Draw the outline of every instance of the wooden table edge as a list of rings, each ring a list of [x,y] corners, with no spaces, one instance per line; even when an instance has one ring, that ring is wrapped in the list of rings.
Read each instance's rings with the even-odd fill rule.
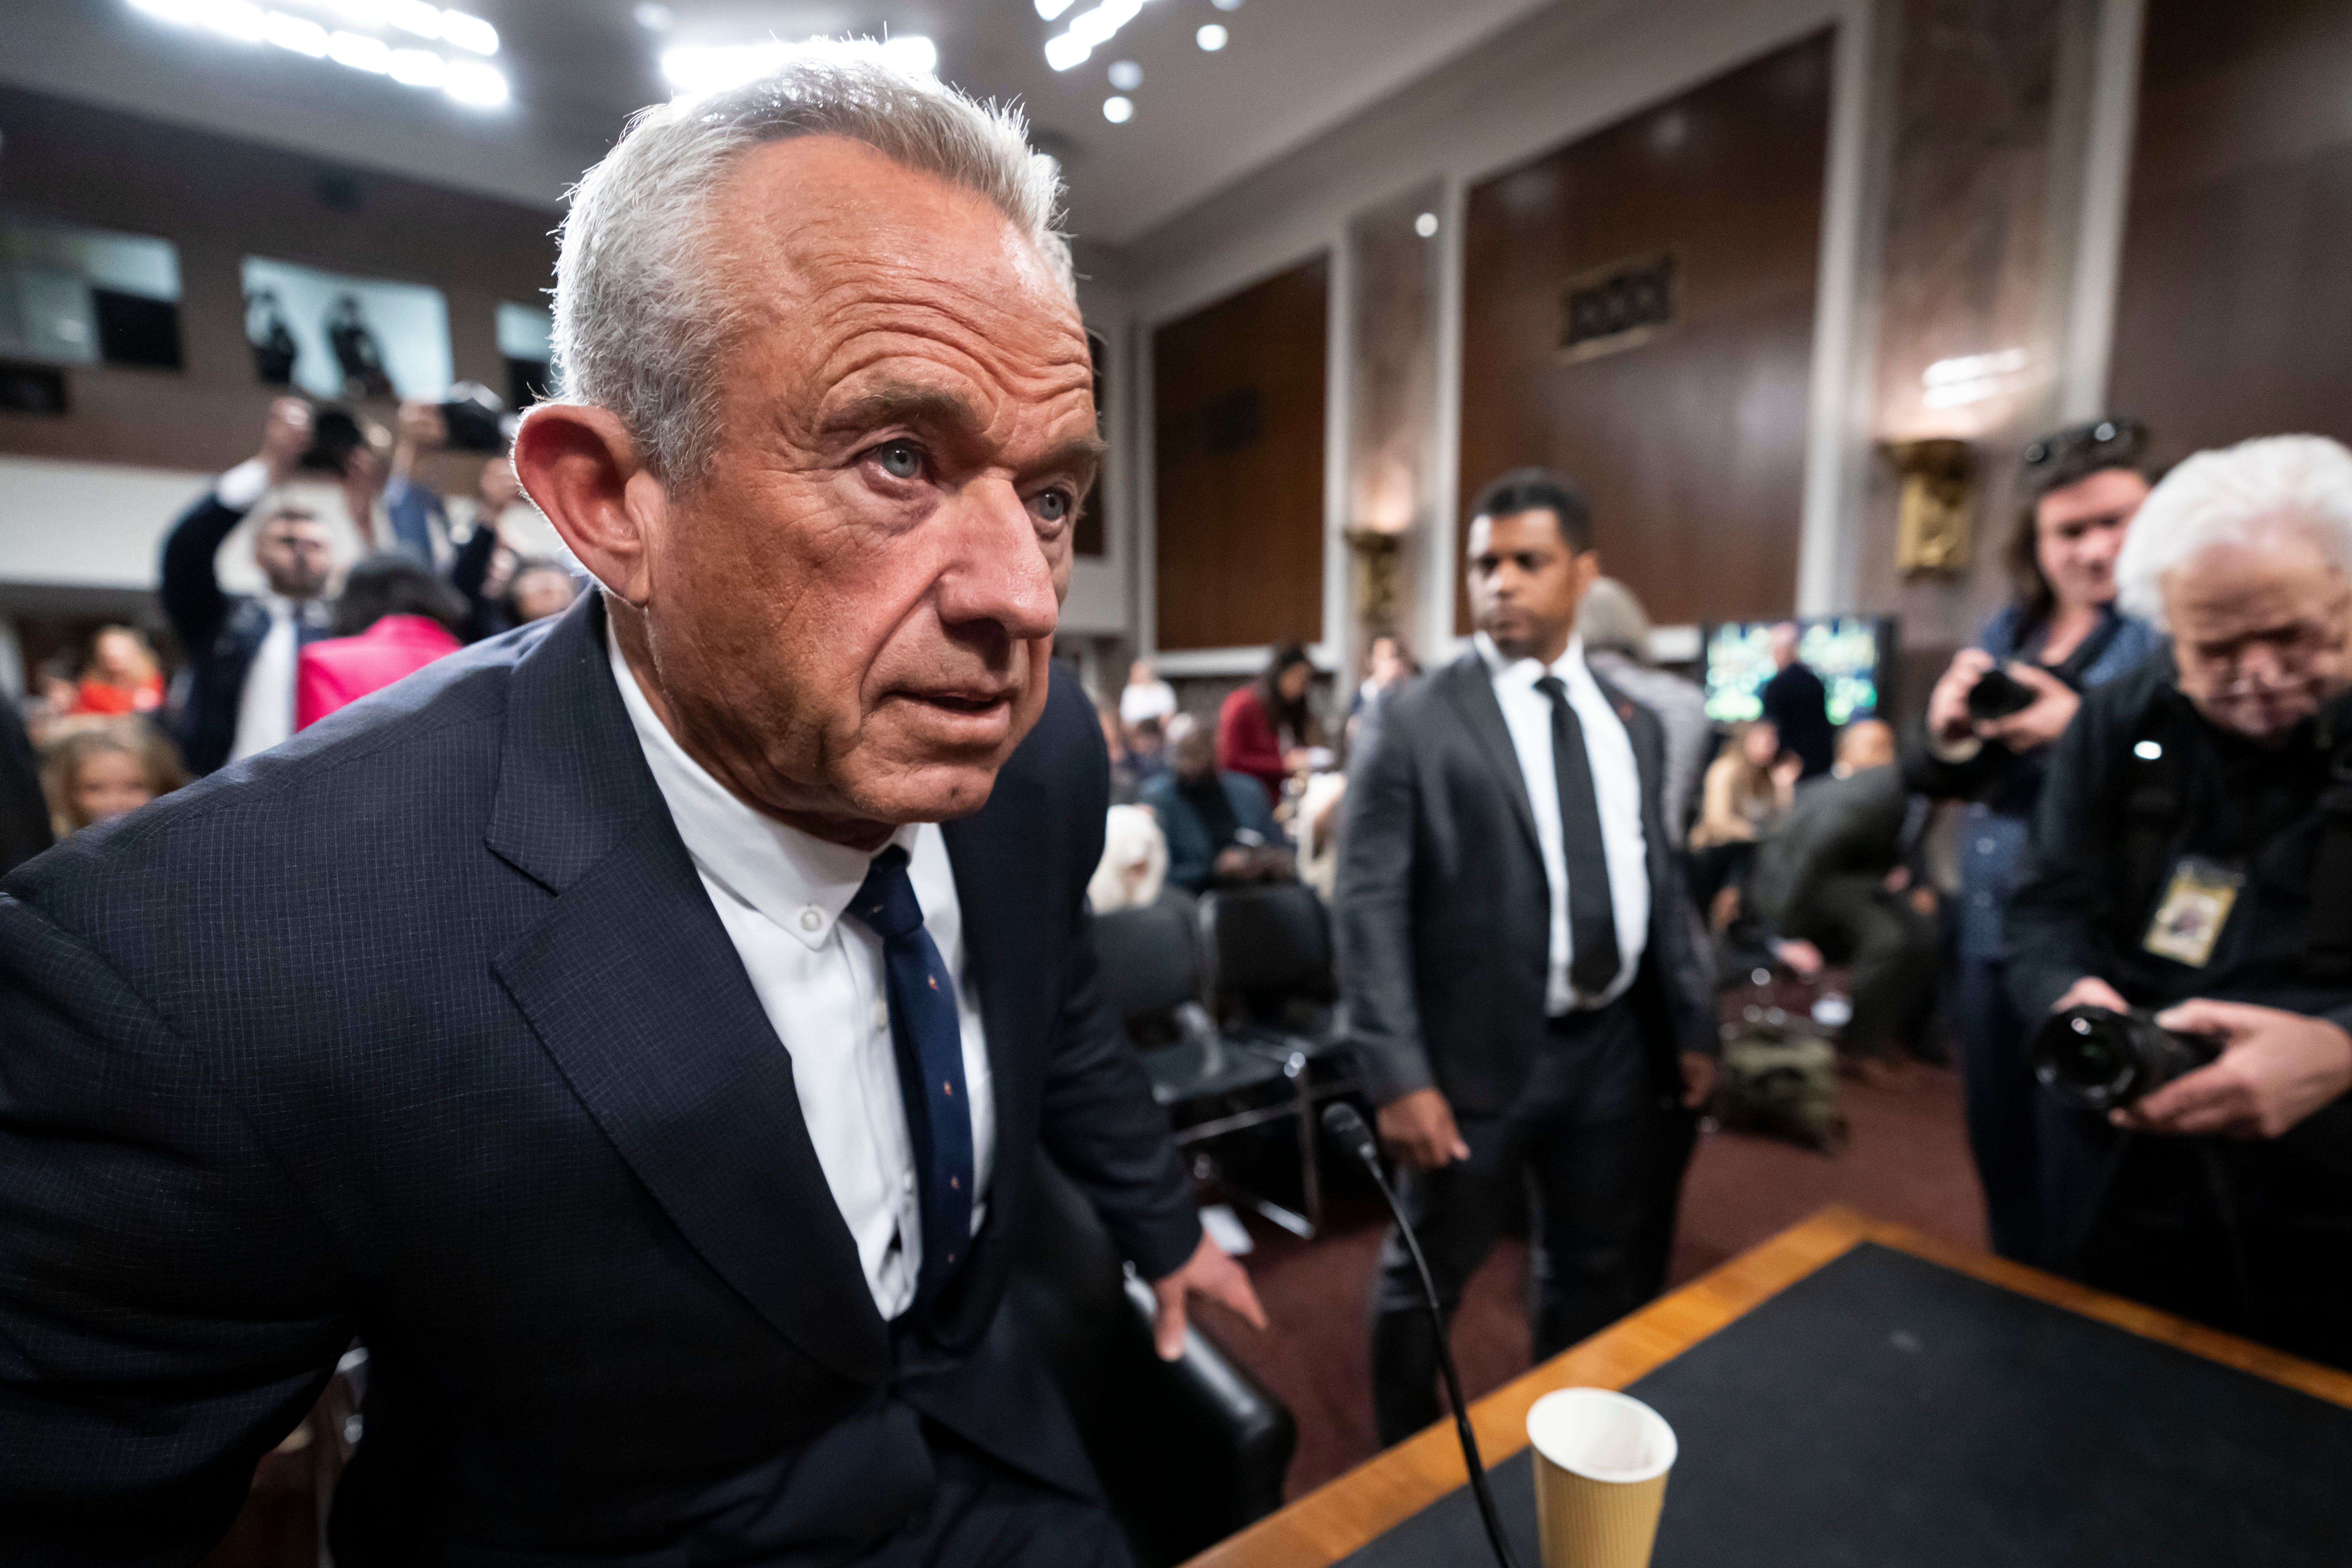
[[[1482,1458],[1490,1468],[1526,1447],[1526,1413],[1544,1393],[1568,1386],[1622,1387],[1673,1359],[1782,1290],[1864,1242],[1874,1242],[2352,1409],[2352,1374],[2309,1362],[1985,1253],[1833,1205],[1811,1215],[1473,1403],[1471,1415]],[[1190,1560],[1187,1568],[1325,1568],[1465,1483],[1466,1475],[1450,1420],[1443,1420]]]

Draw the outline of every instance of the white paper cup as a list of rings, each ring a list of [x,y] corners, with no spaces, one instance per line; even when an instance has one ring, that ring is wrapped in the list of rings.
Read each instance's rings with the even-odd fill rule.
[[[1669,1470],[1677,1458],[1677,1441],[1670,1426],[1644,1403],[1612,1390],[1574,1388],[1549,1393],[1537,1401],[1528,1415],[1543,1568],[1645,1568],[1650,1560]]]

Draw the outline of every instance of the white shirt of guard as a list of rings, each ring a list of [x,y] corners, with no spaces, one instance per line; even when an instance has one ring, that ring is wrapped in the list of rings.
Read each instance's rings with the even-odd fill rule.
[[[610,665],[654,779],[777,1037],[789,1055],[805,1126],[832,1194],[854,1240],[871,1295],[886,1321],[905,1312],[914,1301],[921,1257],[921,1224],[914,1161],[889,1026],[881,941],[844,911],[866,875],[874,854],[826,842],[766,816],[738,799],[684,752],[654,713],[607,627]],[[956,985],[974,1155],[973,1231],[983,1222],[992,1171],[994,1105],[984,1034],[964,967],[960,904],[943,837],[937,824],[905,826],[892,839],[910,854],[909,875],[929,934]]]
[[[1474,637],[1513,741],[1528,798],[1552,902],[1547,1015],[1597,1008],[1617,1000],[1632,986],[1647,944],[1650,898],[1639,767],[1627,730],[1584,663],[1580,637],[1573,637],[1559,659],[1548,667],[1532,658],[1507,661],[1486,633]],[[1559,794],[1552,763],[1552,703],[1535,685],[1547,675],[1559,678],[1581,728],[1593,779],[1622,963],[1613,983],[1597,995],[1578,994],[1570,983],[1572,939]]]

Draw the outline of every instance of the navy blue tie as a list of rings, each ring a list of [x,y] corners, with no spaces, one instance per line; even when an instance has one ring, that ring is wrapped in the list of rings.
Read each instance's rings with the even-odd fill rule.
[[[924,925],[922,910],[910,882],[906,849],[894,845],[877,857],[848,910],[882,940],[888,1016],[919,1189],[923,1237],[917,1300],[927,1300],[961,1261],[970,1247],[974,1155],[954,981]]]

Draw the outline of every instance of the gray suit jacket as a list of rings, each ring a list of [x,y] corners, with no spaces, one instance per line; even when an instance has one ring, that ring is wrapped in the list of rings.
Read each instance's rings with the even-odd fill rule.
[[[1545,991],[1549,963],[1550,898],[1523,775],[1485,663],[1473,652],[1383,700],[1380,725],[1351,767],[1336,900],[1341,975],[1351,1039],[1366,1086],[1376,1105],[1434,1084],[1460,1112],[1499,1115],[1512,1105],[1546,1037]],[[1661,1093],[1679,1092],[1679,1053],[1717,1048],[1703,973],[1689,947],[1678,851],[1663,821],[1664,734],[1657,717],[1602,681],[1600,685],[1626,724],[1640,770],[1652,905],[1649,942],[1631,995]]]

